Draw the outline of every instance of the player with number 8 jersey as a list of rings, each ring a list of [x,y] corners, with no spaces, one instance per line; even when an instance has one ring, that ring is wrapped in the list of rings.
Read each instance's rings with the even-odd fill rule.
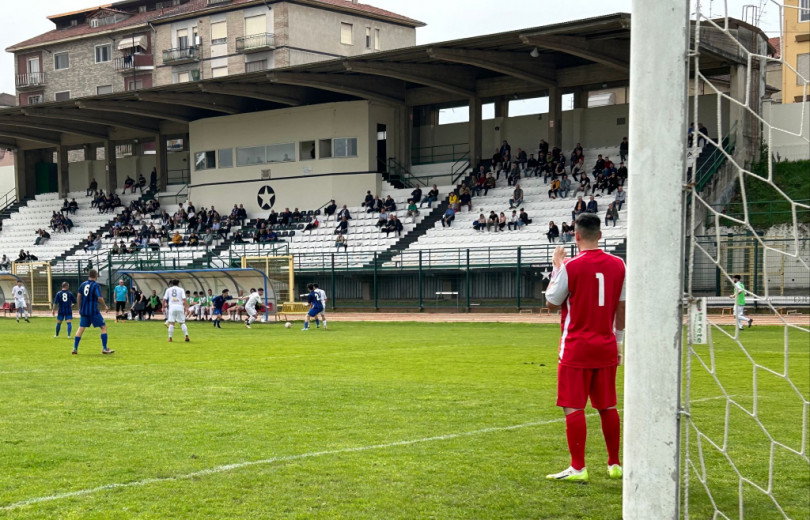
[[[625,309],[625,265],[622,260],[599,249],[598,242],[601,237],[599,216],[586,213],[578,217],[575,224],[575,239],[580,253],[570,260],[565,260],[565,248],[558,246],[553,259],[554,267],[546,295],[549,308],[561,308],[561,333],[559,352],[557,406],[562,407],[566,417],[566,432],[571,458],[571,467],[559,473],[548,475],[547,479],[585,482],[589,479],[584,459],[587,428],[584,410],[588,400],[599,412],[608,453],[608,474],[610,478],[621,478],[623,474],[619,459],[620,418],[617,411],[616,380],[617,366],[621,364]]]

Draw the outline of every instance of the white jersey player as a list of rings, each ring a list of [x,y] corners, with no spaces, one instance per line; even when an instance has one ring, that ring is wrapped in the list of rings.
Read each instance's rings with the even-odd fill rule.
[[[316,327],[319,327],[317,317],[323,322],[323,328],[327,330],[327,322],[325,312],[327,298],[326,294],[324,290],[320,289],[318,284],[313,284],[314,290],[320,297],[321,304],[323,309],[320,313],[316,318]]]
[[[264,292],[262,288],[260,288],[256,291],[252,291],[245,304],[245,310],[249,317],[245,322],[246,327],[249,328],[252,323],[254,323],[258,314],[258,309],[264,305]]]
[[[18,281],[12,290],[12,295],[14,299],[15,308],[17,315],[16,321],[19,323],[21,317],[23,317],[26,322],[30,323],[29,318],[30,313],[28,309],[28,303],[29,297],[26,289],[23,285],[22,281]]]
[[[188,304],[186,298],[186,293],[179,285],[179,281],[175,279],[171,281],[169,287],[164,294],[163,300],[165,309],[168,309],[167,315],[168,319],[168,334],[169,342],[172,342],[175,323],[180,323],[182,330],[185,335],[185,341],[189,342],[188,330],[185,321],[186,314],[188,310]]]

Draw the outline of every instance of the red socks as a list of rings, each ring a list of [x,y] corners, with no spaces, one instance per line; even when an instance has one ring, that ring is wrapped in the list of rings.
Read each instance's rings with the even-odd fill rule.
[[[585,466],[585,447],[587,435],[587,426],[585,414],[583,410],[578,410],[565,416],[566,422],[566,432],[569,449],[571,456],[571,466],[577,470],[582,470]],[[616,437],[618,442],[618,429]],[[617,420],[619,415],[616,415]]]
[[[603,433],[605,440],[608,453],[608,465],[620,465],[619,455],[620,439],[620,420],[618,411],[614,408],[599,411],[600,415]]]

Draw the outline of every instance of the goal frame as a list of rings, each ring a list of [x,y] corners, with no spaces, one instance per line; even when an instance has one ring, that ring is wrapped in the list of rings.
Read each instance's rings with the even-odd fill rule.
[[[269,256],[262,256],[241,256],[241,267],[244,269],[251,268],[256,269],[255,266],[248,265],[249,262],[264,262],[264,273],[267,279],[270,280],[270,262],[276,260],[282,260],[288,262],[288,279],[289,295],[288,302],[281,302],[284,303],[291,303],[295,301],[293,296],[295,284],[294,259],[293,255]]]
[[[28,290],[30,299],[30,305],[33,310],[34,305],[40,307],[44,306],[50,309],[54,295],[52,288],[52,267],[50,263],[37,261],[38,262],[13,262],[11,273],[21,279]],[[39,268],[44,268],[46,280],[38,280],[37,273]],[[45,300],[41,298],[39,289],[44,284],[45,288]]]

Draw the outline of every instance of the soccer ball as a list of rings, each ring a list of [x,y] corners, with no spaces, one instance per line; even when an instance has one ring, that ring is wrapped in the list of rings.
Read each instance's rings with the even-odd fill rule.
[[[288,322],[285,323],[285,327],[288,328],[288,329],[292,327],[292,323],[288,321]]]

